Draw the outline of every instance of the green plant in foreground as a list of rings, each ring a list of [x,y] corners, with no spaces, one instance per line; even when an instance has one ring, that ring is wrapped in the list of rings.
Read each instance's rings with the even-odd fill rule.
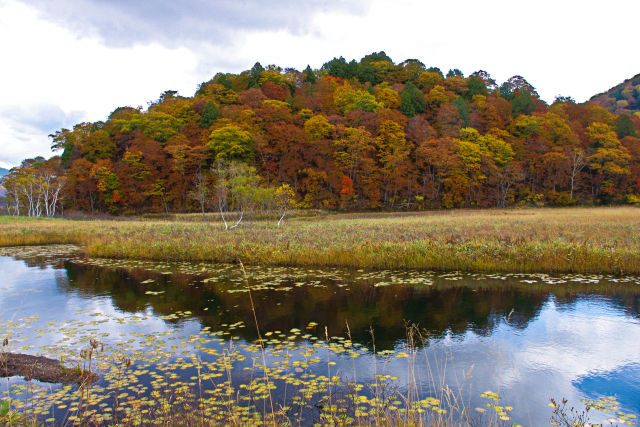
[[[11,401],[7,399],[8,400],[0,400],[0,426],[11,426],[18,425],[21,420],[20,413],[16,410],[11,408]]]

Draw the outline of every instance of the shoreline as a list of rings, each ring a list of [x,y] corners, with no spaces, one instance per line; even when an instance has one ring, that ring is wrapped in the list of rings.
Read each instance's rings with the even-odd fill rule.
[[[281,228],[269,221],[252,222],[227,232],[218,223],[150,221],[81,221],[54,219],[0,218],[0,247],[58,244],[79,244],[87,256],[116,259],[191,262],[236,263],[238,259],[248,265],[303,267],[337,267],[346,268],[482,272],[488,273],[606,274],[619,275],[640,274],[640,213],[637,208],[617,207],[609,208],[554,209],[453,211],[454,215],[417,214],[409,216],[389,216],[362,218],[359,214],[327,216],[313,221],[290,219]]]

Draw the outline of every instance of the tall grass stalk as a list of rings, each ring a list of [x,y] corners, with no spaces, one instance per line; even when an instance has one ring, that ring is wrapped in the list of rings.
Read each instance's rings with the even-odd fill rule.
[[[264,343],[261,335],[255,307],[251,291],[248,280],[248,276],[241,259],[237,259],[242,271],[244,284],[247,291],[253,316],[259,343],[261,350],[262,362],[264,375],[266,382],[269,399],[270,408],[272,416],[272,422],[275,427],[276,424],[275,413],[271,391],[271,385],[269,379],[269,375],[267,367]]]

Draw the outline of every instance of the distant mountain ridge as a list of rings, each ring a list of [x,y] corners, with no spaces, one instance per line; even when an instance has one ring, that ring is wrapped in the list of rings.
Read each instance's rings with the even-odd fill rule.
[[[615,114],[634,114],[640,117],[640,73],[633,77],[624,81],[605,92],[593,96],[590,101],[594,102],[605,108]]]
[[[6,189],[0,184],[0,198],[4,197],[6,193]],[[0,169],[0,179],[9,172],[7,169],[1,168]]]

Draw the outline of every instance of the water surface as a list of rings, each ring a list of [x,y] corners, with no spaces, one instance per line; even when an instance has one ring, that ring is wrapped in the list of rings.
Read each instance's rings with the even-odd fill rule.
[[[319,358],[324,362],[304,368],[319,375],[330,367],[332,375],[375,383],[375,374],[389,374],[395,387],[405,388],[415,377],[421,396],[435,396],[446,385],[472,408],[485,406],[486,400],[479,395],[487,389],[499,393],[503,404],[513,406],[512,420],[525,425],[547,425],[550,415],[549,398],[566,399],[580,407],[580,400],[615,395],[625,412],[640,413],[640,278],[628,277],[521,275],[493,275],[422,272],[373,272],[332,269],[246,268],[259,327],[266,340],[290,341],[292,362]],[[197,264],[158,264],[88,260],[68,253],[67,247],[0,252],[0,320],[3,332],[11,338],[11,350],[73,358],[93,336],[123,354],[130,354],[139,372],[139,395],[148,395],[154,388],[154,377],[143,371],[156,367],[173,366],[174,380],[189,380],[194,374],[193,357],[215,363],[230,345],[235,349],[248,348],[258,337],[242,270],[238,266]],[[421,335],[413,360],[384,354],[407,353],[407,325],[417,325]],[[233,361],[239,367],[252,367],[249,353]],[[239,369],[232,380],[238,385],[249,377]],[[168,351],[161,357],[149,357],[160,344]],[[347,350],[326,347],[327,338]],[[13,377],[9,385],[19,387],[24,381]],[[308,413],[304,415],[312,422],[317,414]],[[275,362],[280,352],[268,360]]]

